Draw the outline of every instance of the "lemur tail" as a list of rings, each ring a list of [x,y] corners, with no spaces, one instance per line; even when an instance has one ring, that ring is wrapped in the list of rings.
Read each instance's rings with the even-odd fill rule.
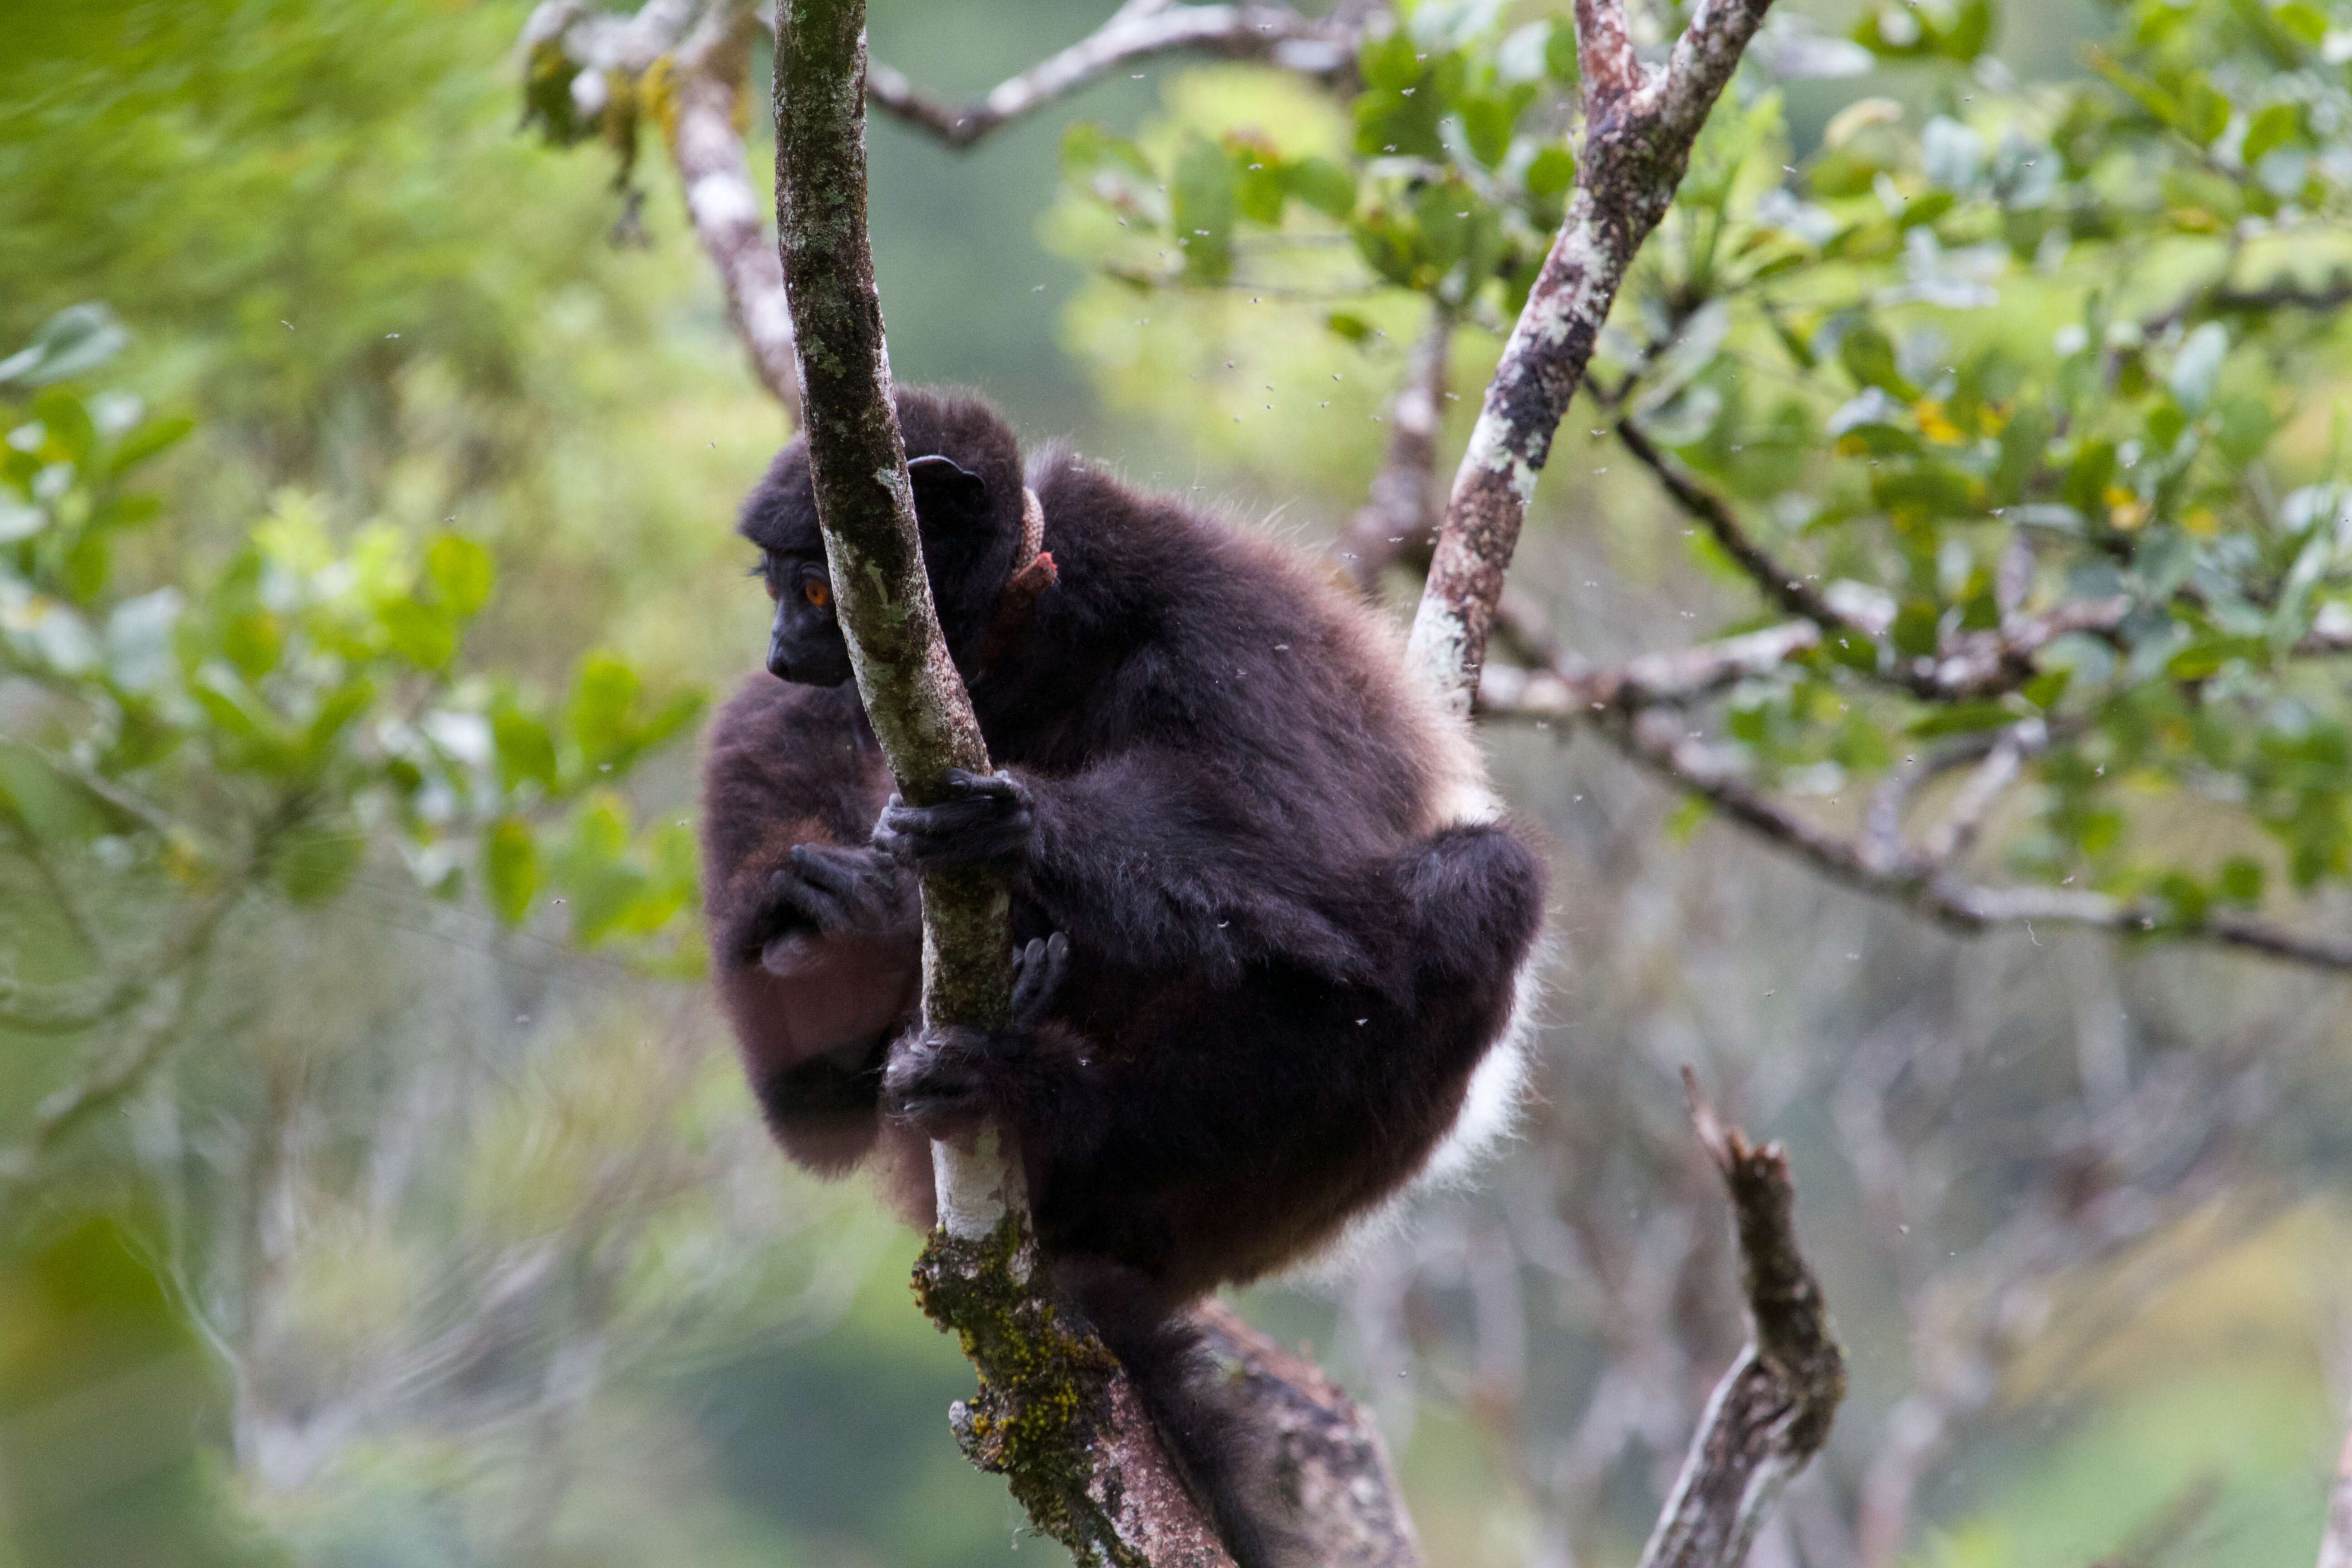
[[[1242,1406],[1223,1394],[1221,1374],[1205,1346],[1202,1331],[1183,1310],[1171,1311],[1157,1303],[1139,1275],[1117,1264],[1065,1265],[1059,1276],[1126,1372],[1181,1476],[1199,1500],[1239,1568],[1272,1568],[1290,1559],[1280,1548],[1287,1534],[1280,1526],[1278,1492],[1271,1474],[1274,1445],[1254,1428]]]

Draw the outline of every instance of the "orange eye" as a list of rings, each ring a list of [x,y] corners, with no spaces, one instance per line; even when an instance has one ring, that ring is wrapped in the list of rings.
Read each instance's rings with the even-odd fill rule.
[[[831,599],[830,583],[822,578],[810,578],[803,584],[802,594],[806,602],[813,606],[821,608],[828,605]]]

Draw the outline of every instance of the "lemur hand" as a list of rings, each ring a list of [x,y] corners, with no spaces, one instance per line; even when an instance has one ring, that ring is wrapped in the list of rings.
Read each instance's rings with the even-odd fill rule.
[[[1034,823],[1027,787],[1005,773],[982,775],[954,768],[947,771],[948,798],[935,806],[910,806],[894,794],[878,818],[872,836],[872,845],[902,865],[919,869],[1018,858],[1025,852]]]
[[[795,846],[786,864],[773,873],[761,891],[763,906],[752,928],[766,967],[789,966],[796,952],[813,937],[854,936],[881,939],[910,931],[916,912],[908,879],[895,861],[873,847],[808,843]]]

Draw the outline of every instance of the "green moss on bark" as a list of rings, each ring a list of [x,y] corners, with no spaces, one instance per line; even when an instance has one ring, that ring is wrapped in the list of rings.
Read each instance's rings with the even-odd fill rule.
[[[967,1457],[982,1469],[1006,1476],[1009,1489],[1034,1523],[1086,1562],[1149,1568],[1145,1560],[1116,1540],[1088,1487],[1094,1474],[1094,1436],[1107,1412],[1107,1385],[1118,1368],[1101,1342],[1069,1321],[1035,1289],[1026,1219],[1016,1213],[979,1240],[961,1240],[935,1229],[916,1268],[912,1285],[919,1306],[940,1327],[955,1333],[980,1376],[978,1393],[951,1412],[951,1426]]]

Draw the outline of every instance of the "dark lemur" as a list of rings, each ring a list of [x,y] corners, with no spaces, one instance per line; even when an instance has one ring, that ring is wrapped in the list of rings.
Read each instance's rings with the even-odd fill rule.
[[[1234,1431],[1192,1369],[1181,1310],[1218,1285],[1252,1279],[1322,1250],[1419,1177],[1454,1173],[1508,1120],[1521,1072],[1517,1025],[1544,900],[1541,867],[1496,816],[1466,729],[1408,682],[1385,628],[1307,562],[1053,449],[1024,478],[1016,438],[979,402],[903,391],[898,395],[926,558],[942,624],[1000,774],[958,777],[949,804],[921,810],[896,803],[835,621],[803,443],[784,448],[741,512],[776,611],[767,664],[719,715],[706,768],[706,884],[715,971],[758,1097],[786,1151],[825,1174],[877,1157],[917,1220],[929,1221],[925,1137],[992,1118],[1009,1127],[1026,1166],[1037,1233],[1060,1284],[1103,1330],[1245,1565],[1285,1558],[1280,1513],[1248,1433]],[[976,859],[1000,863],[1012,877],[1021,1018],[1010,1033],[919,1032],[916,868]],[[1057,580],[1030,605],[1007,581],[1037,582],[1035,510]]]

